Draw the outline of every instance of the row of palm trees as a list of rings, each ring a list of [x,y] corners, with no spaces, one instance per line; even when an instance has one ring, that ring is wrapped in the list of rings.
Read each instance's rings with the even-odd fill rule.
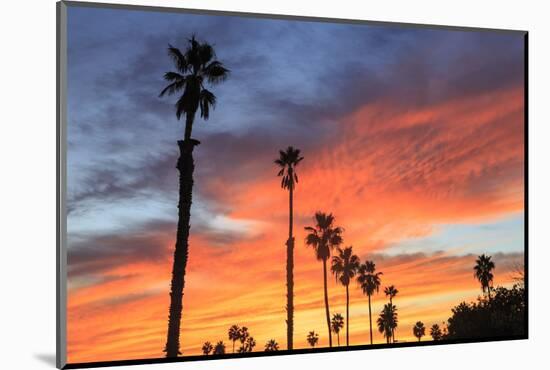
[[[180,327],[183,308],[183,299],[186,267],[188,261],[190,224],[194,168],[193,150],[201,143],[192,137],[192,130],[197,111],[204,120],[208,119],[217,102],[216,95],[206,87],[218,84],[226,80],[231,72],[217,58],[213,47],[205,42],[200,42],[193,36],[188,40],[188,45],[184,52],[169,44],[168,54],[175,66],[175,71],[166,72],[163,77],[168,84],[161,92],[159,96],[180,94],[175,106],[176,116],[178,120],[185,116],[185,127],[183,139],[177,142],[180,152],[176,167],[179,172],[178,222],[172,269],[168,322],[167,339],[164,350],[167,357],[176,357],[180,354]],[[373,343],[372,331],[371,296],[379,291],[381,272],[376,272],[375,264],[371,260],[361,264],[358,257],[352,253],[352,246],[341,249],[343,243],[342,228],[334,225],[334,216],[329,213],[316,212],[315,217],[315,225],[304,228],[308,233],[305,240],[306,244],[314,249],[317,259],[322,262],[323,268],[324,298],[329,344],[332,348],[332,334],[327,285],[327,264],[331,256],[331,252],[336,249],[338,254],[332,258],[331,271],[346,290],[346,345],[349,345],[349,284],[355,277],[364,294],[368,296],[369,308],[370,342]],[[287,254],[286,271],[287,299],[287,349],[293,350],[294,310],[294,289],[293,270],[294,266],[293,203],[294,189],[299,180],[295,169],[304,158],[300,154],[300,150],[289,146],[286,151],[280,151],[279,158],[274,161],[279,167],[282,188],[289,191],[289,230],[286,245]],[[383,317],[379,322],[379,329],[394,340],[397,323],[397,312],[392,300],[397,292],[390,295],[390,303],[384,306]],[[483,255],[478,258],[475,274],[490,299],[493,264],[488,257]],[[253,338],[238,336],[241,343],[240,351],[251,351],[256,344]],[[205,345],[204,351],[214,353],[225,352],[225,345],[220,341],[215,345]]]
[[[317,259],[322,262],[325,312],[329,343],[332,348],[332,332],[337,333],[338,345],[340,329],[334,330],[335,325],[339,325],[333,319],[331,323],[327,282],[328,269],[327,265],[333,251],[338,252],[332,257],[330,269],[340,284],[345,287],[346,295],[346,346],[349,346],[349,284],[355,277],[363,293],[368,297],[369,308],[370,342],[373,344],[371,301],[371,296],[379,291],[382,272],[376,272],[376,265],[372,260],[361,264],[359,257],[353,253],[352,245],[342,249],[343,239],[343,228],[334,224],[335,218],[332,213],[316,212],[314,216],[315,225],[305,227],[306,235],[305,244],[313,248]],[[280,168],[277,174],[281,179],[281,187],[289,192],[289,232],[287,244],[287,348],[292,350],[293,324],[293,250],[294,246],[293,223],[293,198],[294,190],[298,182],[296,167],[304,158],[299,149],[290,146],[285,150],[279,150],[279,156],[274,162]],[[390,297],[390,308],[393,307],[392,300],[398,292],[393,285],[387,288],[386,294]],[[394,324],[390,324],[389,330],[394,338]],[[392,314],[396,316],[395,309]]]
[[[361,266],[358,257],[353,255],[351,248],[339,249],[339,254],[333,257],[331,270],[345,287],[347,293],[350,280],[357,272],[360,285],[370,283],[372,287],[379,286],[381,272],[375,273],[375,264],[370,261]],[[387,343],[395,343],[395,331],[398,325],[397,307],[393,304],[393,299],[399,292],[394,285],[390,285],[384,289],[384,293],[389,299],[389,303],[385,304],[377,320],[378,331],[385,337]],[[494,264],[491,260],[491,256],[487,256],[483,254],[477,258],[474,268],[474,276],[480,282],[483,293],[487,294],[487,298],[490,300],[490,292],[492,288]],[[232,350],[235,354],[235,343],[240,341],[240,346],[236,352],[241,353],[252,352],[257,343],[249,332],[247,326],[232,325],[228,331],[228,338],[232,343]],[[214,345],[208,341],[203,344],[202,349],[204,355],[217,354],[226,354],[226,346],[221,339]],[[344,326],[344,317],[339,313],[334,313],[330,322],[330,329],[337,337],[337,343],[340,347],[340,333]],[[441,341],[445,336],[447,331],[445,327],[441,328],[438,324],[433,324],[430,329],[430,335],[433,341]],[[417,321],[412,329],[413,335],[420,341],[426,334],[426,327],[422,321]],[[319,334],[314,331],[310,331],[306,338],[307,343],[313,348],[319,343]],[[264,352],[279,351],[280,347],[276,340],[270,339],[264,346]],[[346,308],[346,314],[349,318],[349,294],[347,294]],[[365,290],[372,293],[379,290],[374,288]],[[349,346],[349,339],[347,334],[346,343]],[[346,327],[346,334],[349,333],[349,327]],[[355,270],[349,267],[355,265]],[[369,303],[369,316],[370,314],[370,301]],[[371,345],[372,343],[372,330],[371,332]]]
[[[240,353],[251,353],[257,343],[250,335],[246,327],[239,328],[237,325],[233,325],[229,330],[228,338],[233,342],[233,353],[235,353],[235,342],[240,340],[241,346],[237,352]],[[394,334],[393,330],[397,327],[397,318],[387,311],[391,304],[386,304],[383,309],[378,320],[378,326],[381,333],[383,333],[389,344]],[[221,340],[214,345],[209,341],[205,342],[202,347],[203,355],[218,355],[226,353],[226,344]],[[344,325],[344,320],[341,314],[337,313],[332,316],[331,325],[332,331],[337,335],[338,345],[340,345],[339,338],[339,334]],[[419,320],[413,328],[413,334],[420,341],[425,334],[425,325]],[[437,341],[442,339],[444,334],[437,323],[430,328],[430,334],[433,340]],[[314,331],[310,331],[305,339],[313,349],[318,343],[319,339],[319,334]],[[277,340],[271,339],[266,342],[264,349],[265,352],[270,352],[279,351],[280,348]],[[395,325],[390,324],[395,322]]]
[[[349,296],[349,285],[355,279],[363,293],[368,297],[370,340],[373,344],[372,313],[371,297],[380,290],[382,272],[377,272],[375,262],[368,260],[362,264],[358,256],[353,253],[353,246],[342,247],[343,241],[343,228],[334,225],[335,217],[330,213],[316,212],[314,217],[315,225],[305,227],[307,234],[305,240],[306,245],[313,248],[317,259],[322,262],[323,268],[324,298],[328,330],[329,346],[332,347],[332,327],[330,319],[330,313],[327,284],[327,263],[334,249],[337,253],[332,257],[330,269],[340,284],[345,287],[346,295],[346,346],[349,346],[349,324],[350,318],[349,309],[350,305]],[[388,286],[385,291],[392,303],[398,292],[394,286]],[[393,337],[395,323],[390,323],[387,329]],[[396,308],[390,302],[389,308]],[[395,309],[391,313],[396,317]]]
[[[446,330],[444,327],[443,331],[438,324],[433,324],[430,329],[430,335],[433,341],[438,341],[443,339],[445,335]],[[420,342],[422,337],[426,335],[426,327],[422,321],[418,321],[413,327],[413,334]]]
[[[232,352],[235,353],[235,343],[240,341],[240,346],[237,350],[238,353],[247,353],[252,352],[256,344],[254,337],[252,337],[247,327],[246,326],[240,327],[237,325],[232,325],[228,331],[228,338],[232,343]],[[202,351],[204,355],[217,354],[226,354],[226,347],[222,339],[217,342],[216,346],[214,346],[208,341],[204,343],[202,347]],[[277,344],[273,339],[272,348],[278,348]]]

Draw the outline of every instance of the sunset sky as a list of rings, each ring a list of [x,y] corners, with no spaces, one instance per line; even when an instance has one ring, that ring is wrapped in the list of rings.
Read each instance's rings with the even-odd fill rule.
[[[307,347],[306,334],[313,329],[320,334],[319,346],[328,346],[323,299],[322,265],[304,242],[304,226],[313,225],[314,211],[332,212],[344,232],[344,246],[351,246],[361,260],[372,259],[383,273],[381,293],[373,297],[373,322],[386,302],[382,287],[395,284],[400,293],[394,300],[399,313],[398,341],[413,341],[412,326],[421,319],[427,326],[447,320],[454,304],[475,299],[482,291],[472,272],[477,254],[491,254],[496,264],[495,285],[511,285],[513,269],[522,263],[524,248],[524,81],[523,34],[507,32],[445,30],[385,25],[359,25],[102,9],[70,6],[68,10],[68,363],[162,357],[166,339],[170,276],[177,220],[177,140],[183,137],[184,121],[176,121],[173,98],[157,98],[164,85],[163,73],[174,68],[165,51],[169,43],[184,49],[191,34],[214,45],[219,59],[232,71],[229,80],[213,89],[219,101],[208,122],[197,118],[192,135],[202,143],[195,151],[195,179],[181,337],[183,355],[198,355],[203,342],[224,340],[230,348],[226,330],[233,324],[248,326],[260,352],[271,337],[286,349],[286,239],[288,235],[288,192],[281,189],[274,160],[289,144],[301,149],[305,158],[297,168],[300,181],[295,191],[295,348]],[[368,343],[368,301],[354,282],[350,286],[350,345]],[[345,289],[329,276],[330,313],[345,313]],[[375,342],[385,341],[376,329]]]

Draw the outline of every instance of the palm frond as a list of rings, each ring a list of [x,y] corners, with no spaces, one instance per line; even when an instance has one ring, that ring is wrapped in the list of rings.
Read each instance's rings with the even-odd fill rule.
[[[305,241],[306,245],[310,246],[315,247],[319,246],[321,244],[321,240],[318,235],[314,233],[311,233],[306,236]]]
[[[208,82],[212,84],[216,84],[225,80],[226,80],[230,72],[227,68],[225,68],[221,62],[217,61],[213,61],[205,67],[203,72]]]
[[[183,80],[176,80],[167,86],[160,92],[159,97],[163,97],[165,94],[172,95],[179,91],[183,89],[185,85],[185,79],[181,79]]]
[[[186,106],[186,97],[184,93],[178,100],[175,105],[176,109],[176,114],[178,121],[181,117],[185,112],[187,107]]]
[[[207,89],[203,89],[200,93],[200,105],[201,117],[205,119],[206,121],[207,119],[208,121],[210,108],[215,109],[216,102],[216,98],[214,94],[208,90]]]
[[[202,43],[198,45],[198,54],[202,64],[205,65],[215,57],[215,53],[214,49],[210,44],[206,43]]]
[[[169,71],[164,74],[164,79],[167,81],[179,81],[184,79],[184,76],[176,72]]]
[[[173,59],[175,65],[179,71],[183,73],[187,72],[189,68],[189,64],[185,55],[183,55],[179,49],[169,44],[168,51],[169,56]]]

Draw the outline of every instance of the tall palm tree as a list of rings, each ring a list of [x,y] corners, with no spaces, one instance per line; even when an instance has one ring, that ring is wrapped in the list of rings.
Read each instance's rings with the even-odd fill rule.
[[[217,342],[214,348],[213,354],[216,355],[220,355],[225,354],[225,349],[226,347],[223,341],[218,341],[220,342]]]
[[[229,328],[228,333],[228,337],[230,341],[231,339],[233,346],[233,354],[235,351],[235,342],[240,339],[241,331],[240,327],[237,325],[233,325]]]
[[[295,167],[304,159],[300,155],[300,150],[289,146],[285,151],[279,150],[279,158],[274,161],[280,168],[278,176],[282,177],[281,186],[284,189],[288,189],[289,193],[289,235],[286,243],[287,249],[287,262],[286,266],[287,278],[287,321],[287,350],[293,350],[293,319],[294,307],[293,300],[294,296],[293,291],[294,284],[293,277],[294,258],[293,257],[294,244],[293,229],[293,192],[295,187],[298,182],[298,178]]]
[[[338,346],[340,346],[339,335],[340,330],[343,328],[344,324],[344,319],[341,314],[337,313],[335,314],[334,314],[332,318],[331,325],[332,330],[337,336],[337,342]]]
[[[433,340],[436,341],[442,340],[443,334],[438,324],[433,324],[430,330],[430,335],[431,335]]]
[[[495,267],[494,261],[491,261],[491,256],[487,256],[483,254],[477,258],[475,267],[474,268],[474,275],[476,279],[480,282],[483,293],[487,292],[488,299],[491,300],[491,295],[490,291],[493,280],[493,275],[492,271]]]
[[[390,306],[391,304],[393,307],[393,299],[399,292],[395,287],[394,285],[390,285],[390,286],[385,288],[384,291],[386,297],[389,297]],[[393,331],[392,334],[392,341],[395,342],[395,331]]]
[[[213,47],[207,43],[199,43],[193,35],[187,48],[183,54],[179,49],[169,45],[168,54],[173,59],[177,72],[166,72],[164,78],[169,84],[161,91],[160,96],[176,94],[182,92],[176,104],[176,116],[178,120],[184,115],[186,120],[185,126],[184,139],[178,141],[180,156],[176,166],[179,171],[179,192],[177,233],[172,272],[167,339],[165,350],[167,357],[176,357],[180,354],[180,326],[181,322],[183,293],[185,282],[185,273],[188,257],[188,242],[190,226],[190,212],[192,200],[193,176],[194,167],[193,150],[200,142],[191,138],[192,130],[196,112],[200,110],[200,114],[206,121],[209,117],[210,109],[215,107],[216,96],[204,86],[208,83],[213,85],[225,80],[229,73],[222,63],[215,59],[215,53]]]
[[[270,339],[266,344],[264,348],[265,348],[265,352],[279,351],[279,346],[277,342],[273,339]]]
[[[331,271],[335,274],[336,278],[346,289],[346,346],[349,346],[349,322],[350,318],[349,313],[349,283],[354,278],[358,271],[360,266],[360,262],[359,257],[353,254],[351,245],[344,249],[338,248],[338,255],[332,257]]]
[[[418,321],[413,328],[413,333],[416,338],[418,338],[418,341],[420,341],[423,335],[424,337],[425,333],[425,328],[424,324],[420,321]]]
[[[330,258],[331,250],[341,245],[343,242],[342,235],[343,229],[339,227],[334,226],[334,217],[332,214],[328,214],[321,212],[316,212],[314,217],[315,221],[315,226],[311,227],[305,227],[305,230],[309,232],[305,240],[306,244],[314,248],[318,260],[322,261],[323,265],[324,298],[325,304],[326,318],[329,341],[329,346],[332,347],[332,341],[330,319],[328,296],[327,279],[327,260]]]
[[[380,276],[384,273],[380,272],[376,272],[376,267],[374,261],[366,261],[364,264],[360,265],[357,280],[364,294],[368,296],[369,315],[370,335],[370,343],[373,344],[372,322],[371,305],[371,297],[374,293],[378,293],[381,282]]]
[[[319,339],[319,335],[314,331],[310,331],[308,335],[307,336],[307,340],[309,344],[313,347],[318,343]]]
[[[202,349],[204,355],[209,355],[213,350],[213,345],[208,341],[203,344]]]
[[[394,305],[390,304],[385,304],[383,309],[380,314],[379,318],[377,319],[377,323],[379,332],[383,334],[386,339],[387,343],[389,344],[392,337],[392,334],[398,323],[397,313],[397,309]]]

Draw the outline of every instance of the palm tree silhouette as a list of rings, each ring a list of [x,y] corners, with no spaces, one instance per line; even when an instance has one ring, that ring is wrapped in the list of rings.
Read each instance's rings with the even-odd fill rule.
[[[379,332],[383,334],[386,339],[387,343],[389,344],[392,337],[393,332],[397,326],[398,322],[397,313],[397,309],[394,305],[390,304],[385,304],[383,309],[380,314],[379,318],[377,319],[377,323]]]
[[[247,327],[244,326],[239,329],[238,334],[238,339],[241,343],[241,347],[238,349],[238,353],[243,353],[252,352],[252,351],[256,344],[256,342],[252,336],[250,334]]]
[[[491,256],[487,256],[483,254],[477,258],[475,267],[474,268],[474,275],[476,279],[480,282],[483,292],[487,292],[488,299],[491,300],[491,296],[490,292],[493,279],[493,275],[492,271],[495,267],[494,261],[491,261]]]
[[[206,83],[213,85],[222,81],[229,75],[229,70],[224,67],[222,63],[216,60],[213,47],[207,43],[199,43],[193,35],[184,54],[178,49],[169,44],[168,53],[173,60],[178,72],[165,72],[164,79],[170,83],[161,92],[159,96],[170,95],[182,92],[176,104],[176,114],[178,121],[183,114],[186,118],[184,140],[178,140],[180,155],[176,166],[180,172],[177,233],[172,272],[167,339],[165,350],[167,357],[177,357],[180,353],[180,326],[181,322],[183,293],[185,282],[185,273],[188,257],[188,243],[190,224],[190,212],[192,200],[193,174],[194,169],[193,148],[201,142],[191,138],[192,128],[196,112],[200,110],[201,117],[208,120],[210,109],[215,107],[216,99],[215,95],[205,88]]]
[[[335,274],[337,280],[339,280],[341,284],[345,286],[346,290],[346,346],[349,346],[349,284],[350,282],[358,272],[360,265],[359,257],[352,253],[352,247],[350,246],[343,250],[338,247],[338,255],[332,257],[331,271]]]
[[[375,263],[372,261],[366,261],[364,264],[360,265],[357,280],[364,294],[368,296],[369,315],[370,335],[370,343],[373,344],[372,324],[371,303],[371,297],[374,293],[379,291],[379,289],[381,282],[380,276],[384,273],[380,272],[375,272],[376,270]]]
[[[438,324],[433,324],[430,330],[430,335],[431,335],[433,340],[436,341],[442,340],[443,334]]]
[[[224,343],[222,342],[224,341],[218,341],[214,348],[213,354],[216,355],[220,355],[225,354],[225,348],[226,348]]]
[[[250,338],[250,334],[247,327],[243,326],[243,327],[239,329],[238,334],[238,339],[241,343],[242,344],[246,341],[249,336]]]
[[[390,305],[394,306],[393,305],[393,299],[399,292],[395,287],[394,285],[390,285],[390,286],[385,288],[384,291],[386,297],[389,297]],[[395,342],[395,331],[393,331],[392,334],[392,341]]]
[[[303,159],[300,155],[300,150],[289,146],[285,151],[279,150],[279,158],[274,161],[280,168],[278,176],[282,177],[281,188],[289,190],[289,236],[286,243],[287,249],[287,262],[286,266],[287,278],[287,321],[287,350],[293,350],[293,317],[294,309],[293,300],[294,296],[293,291],[294,284],[293,279],[293,269],[294,265],[293,252],[294,248],[293,225],[293,192],[298,179],[295,168]]]
[[[212,352],[213,348],[213,345],[208,341],[203,344],[202,349],[204,355],[208,355]]]
[[[265,346],[265,352],[279,351],[279,346],[277,342],[273,339],[272,339],[268,341]]]
[[[344,324],[344,319],[341,314],[337,313],[335,314],[334,314],[332,318],[331,325],[332,330],[337,336],[337,342],[338,346],[340,346],[339,335],[340,330],[343,328]]]
[[[233,325],[229,328],[228,332],[228,336],[229,340],[231,340],[233,344],[233,354],[235,351],[235,342],[240,339],[240,334],[241,336],[240,330],[241,330],[239,326],[237,325]]]
[[[254,338],[252,336],[248,336],[242,343],[241,347],[238,350],[239,353],[248,353],[252,352],[254,347],[256,346],[256,342]]]
[[[418,341],[420,341],[422,336],[426,335],[425,334],[425,328],[424,324],[420,321],[418,321],[413,328],[413,333],[416,338],[418,338]]]
[[[311,347],[315,347],[319,340],[319,335],[314,331],[310,331],[308,335],[307,336],[307,340]]]
[[[325,310],[329,341],[329,346],[332,347],[332,342],[329,307],[327,283],[327,261],[330,257],[331,250],[342,244],[343,240],[341,235],[343,231],[342,228],[333,226],[334,216],[331,214],[326,214],[322,212],[316,212],[314,218],[316,223],[314,227],[305,227],[305,230],[309,232],[305,241],[307,245],[313,247],[315,251],[317,259],[323,262],[324,292]]]

